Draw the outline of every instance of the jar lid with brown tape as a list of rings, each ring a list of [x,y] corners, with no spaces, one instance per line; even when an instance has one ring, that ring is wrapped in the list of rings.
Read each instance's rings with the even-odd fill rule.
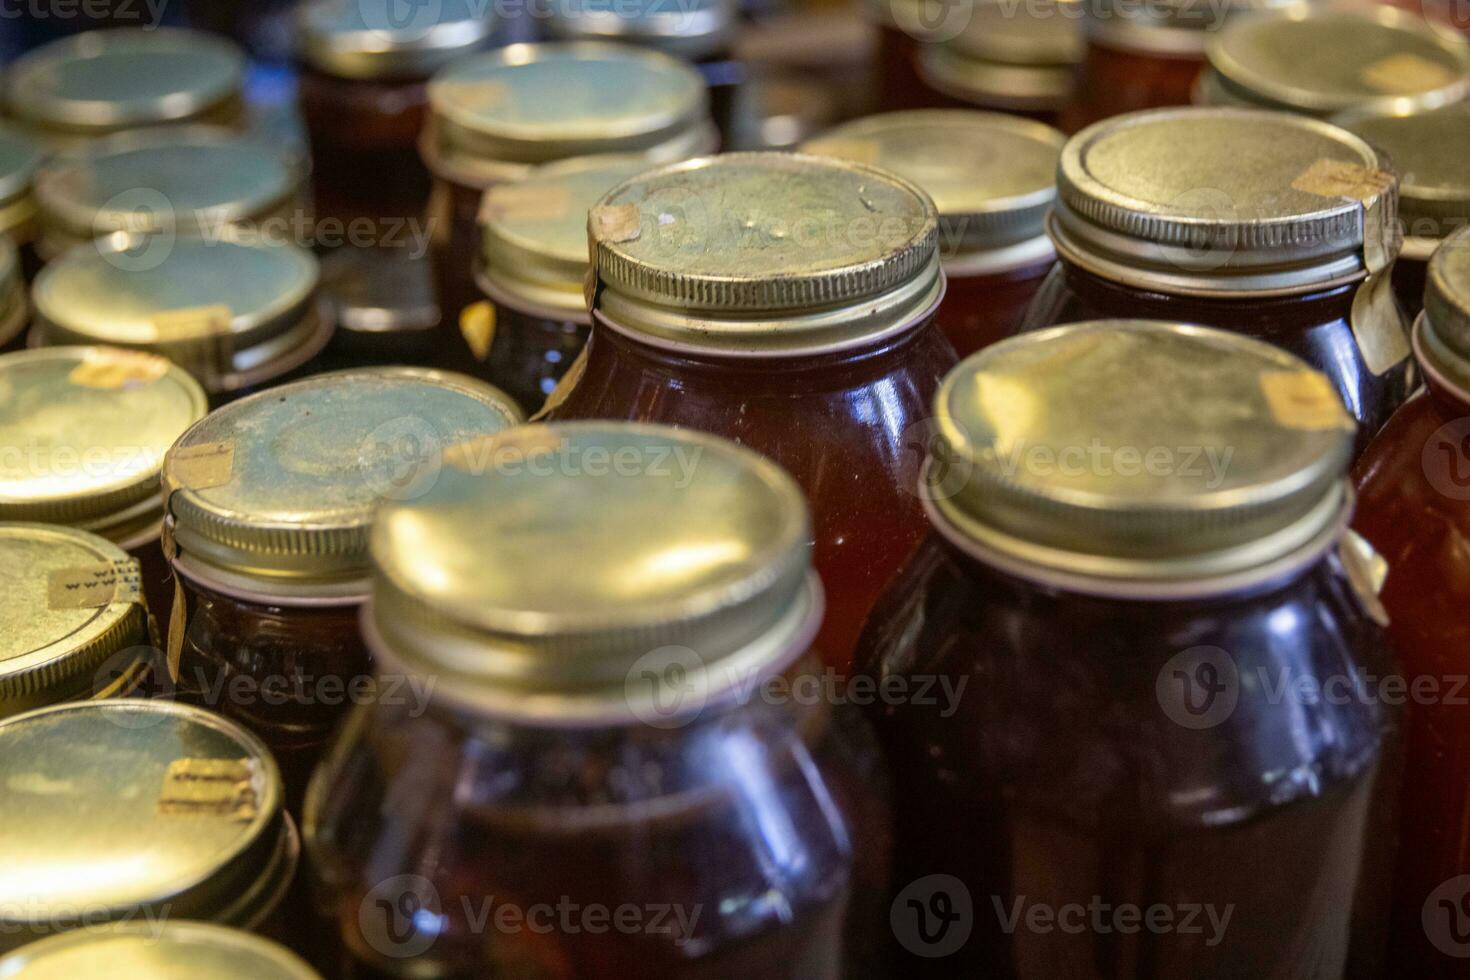
[[[730,47],[735,37],[739,14],[738,4],[731,0],[573,0],[560,0],[551,7],[546,26],[552,36],[562,40],[596,40],[626,43],[652,48],[678,57],[696,61],[716,56]]]
[[[29,243],[34,230],[35,204],[32,190],[35,176],[45,158],[45,153],[39,144],[13,126],[0,125],[0,234],[19,244]]]
[[[1020,5],[997,0],[960,5],[970,15],[952,31],[941,31],[917,52],[918,71],[928,86],[961,101],[986,107],[1028,111],[1060,110],[1069,100],[1074,89],[1074,69],[1083,57],[1082,5],[1074,0],[1036,0]]]
[[[494,5],[476,0],[446,0],[411,5],[405,18],[393,14],[391,2],[367,3],[356,0],[309,0],[297,7],[295,19],[299,55],[308,66],[327,74],[357,80],[426,79],[443,66],[490,43],[499,22]]]
[[[249,930],[257,927],[277,908],[296,871],[300,848],[297,830],[283,807],[284,792],[278,767],[260,739],[230,720],[198,708],[170,701],[120,699],[51,706],[0,721],[0,769],[6,773],[6,792],[0,795],[0,819],[6,827],[6,872],[0,883],[0,952],[80,926],[122,921],[200,920]]]
[[[159,923],[125,923],[100,929],[92,928],[64,933],[27,945],[0,960],[0,975],[27,980],[244,980],[321,980],[320,976],[293,953],[271,940],[235,929],[199,922],[178,921]]]

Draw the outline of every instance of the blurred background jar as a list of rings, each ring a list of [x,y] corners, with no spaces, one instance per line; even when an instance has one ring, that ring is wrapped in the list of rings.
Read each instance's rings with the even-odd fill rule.
[[[104,345],[161,354],[183,367],[204,386],[213,407],[306,370],[331,339],[333,324],[318,296],[319,267],[311,253],[291,245],[219,240],[161,234],[153,236],[118,235],[74,247],[47,265],[37,278],[32,294],[36,319],[31,335],[32,346]]]
[[[160,481],[164,455],[176,439],[206,413],[206,394],[186,372],[158,355],[112,348],[58,347],[0,355],[0,443],[9,454],[0,460],[0,521],[37,521],[74,527],[105,538],[138,561],[149,609],[165,623],[171,607],[170,573],[159,544],[164,512]]]
[[[6,237],[21,253],[24,270],[29,278],[38,266],[31,248],[36,232],[36,206],[33,191],[34,178],[46,155],[40,145],[12,125],[0,125],[0,237]],[[4,349],[4,337],[0,336],[0,350]],[[6,332],[0,327],[0,335]]]
[[[17,350],[25,344],[26,328],[30,319],[31,309],[21,256],[16,246],[7,238],[0,236],[0,353]]]
[[[589,269],[587,220],[590,209],[611,189],[650,167],[643,158],[607,156],[578,158],[536,168],[519,180],[496,185],[487,192],[481,211],[482,251],[475,274],[486,299],[467,308],[461,315],[461,330],[471,351],[480,362],[482,375],[516,399],[527,415],[536,413],[579,355],[590,332],[590,314],[587,309],[586,282]]]
[[[234,402],[189,429],[172,447],[162,469],[167,510],[165,550],[176,574],[175,614],[168,630],[170,671],[181,697],[233,718],[262,737],[283,770],[289,807],[297,813],[307,780],[337,723],[349,708],[369,696],[371,665],[356,624],[368,590],[367,536],[374,512],[382,500],[410,500],[432,487],[440,472],[442,452],[516,424],[522,416],[501,392],[465,377],[402,367],[323,375]]]
[[[522,427],[450,459],[429,494],[382,510],[373,534],[374,592],[362,624],[382,674],[436,679],[426,711],[379,701],[356,712],[312,783],[307,812],[310,858],[322,915],[345,944],[350,977],[537,975],[605,979],[862,977],[876,969],[888,844],[886,779],[862,719],[829,698],[796,699],[779,693],[814,666],[806,656],[822,612],[821,588],[810,567],[811,526],[797,485],[774,464],[727,441],[664,427],[589,423]],[[662,928],[527,930],[473,917],[487,901],[512,910],[673,910]]]
[[[927,405],[956,355],[933,319],[943,291],[935,210],[927,195],[903,179],[860,163],[792,154],[728,154],[637,176],[606,196],[591,213],[594,270],[593,333],[583,356],[545,406],[548,420],[611,419],[678,424],[732,438],[786,466],[808,494],[815,521],[814,561],[829,595],[829,612],[815,646],[827,665],[844,672],[863,619],[883,586],[920,540],[926,525],[904,450],[927,415]]]
[[[1359,452],[1416,385],[1404,317],[1392,293],[1390,271],[1398,250],[1397,182],[1384,157],[1356,135],[1319,121],[1277,112],[1217,108],[1148,110],[1100,122],[1071,138],[1063,152],[1058,174],[1058,202],[1047,221],[1060,261],[1038,293],[1023,323],[1023,330],[1094,319],[1144,317],[1218,327],[1278,344],[1327,374],[1359,425]]]
[[[1381,627],[1385,619],[1356,542],[1345,536],[1354,498],[1345,478],[1354,426],[1326,377],[1277,347],[1223,331],[1153,322],[1111,321],[1064,326],[995,345],[959,365],[936,400],[936,434],[925,475],[926,503],[935,530],[874,612],[857,659],[881,683],[959,692],[947,699],[875,704],[871,712],[896,777],[895,880],[901,902],[940,875],[950,897],[969,895],[976,926],[963,947],[943,960],[921,959],[944,951],[912,910],[943,907],[920,890],[894,932],[911,963],[938,977],[1052,978],[1083,962],[1095,977],[1134,977],[1141,962],[1159,976],[1377,976],[1392,857],[1399,712],[1385,683],[1395,670]],[[1217,923],[1192,936],[1183,930],[1110,928],[1121,908],[1142,916],[1189,908]],[[1070,908],[1098,910],[1078,929],[1006,928],[1011,917]]]
[[[0,521],[0,688],[0,719],[52,704],[96,698],[128,697],[144,686],[153,663],[155,632],[139,586],[136,560],[106,539],[70,527]]]
[[[1008,115],[960,110],[915,110],[863,118],[828,130],[802,147],[803,152],[834,156],[871,164],[911,180],[934,199],[939,213],[939,247],[947,288],[936,317],[941,328],[961,357],[1013,334],[1041,281],[1055,263],[1055,250],[1045,232],[1045,216],[1055,200],[1055,168],[1066,137],[1050,127]]]
[[[27,945],[0,960],[0,975],[31,980],[137,980],[188,977],[192,980],[322,980],[317,973],[283,946],[246,932],[199,922],[171,922],[163,923],[128,923],[107,928],[75,931]]]

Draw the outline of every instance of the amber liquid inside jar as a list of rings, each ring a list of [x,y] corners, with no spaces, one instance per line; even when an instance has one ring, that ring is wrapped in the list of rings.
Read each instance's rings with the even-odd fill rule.
[[[961,358],[1015,334],[1019,328],[1025,313],[1054,262],[1046,261],[1004,272],[965,276],[950,274],[947,278],[946,293],[936,317],[939,326]]]
[[[880,110],[899,110],[929,107],[936,104],[936,96],[923,82],[919,76],[915,60],[920,45],[912,36],[895,26],[884,24],[877,27],[878,39],[875,61],[876,72],[873,103]]]
[[[537,413],[571,367],[586,344],[591,328],[584,324],[554,320],[517,310],[503,303],[495,303],[496,321],[492,343],[477,372],[512,397],[528,415]]]
[[[1078,68],[1077,99],[1065,115],[1066,131],[1074,132],[1102,119],[1148,108],[1190,105],[1195,84],[1205,64],[1204,55],[1171,57],[1116,48],[1091,39],[1088,44],[1083,62]]]

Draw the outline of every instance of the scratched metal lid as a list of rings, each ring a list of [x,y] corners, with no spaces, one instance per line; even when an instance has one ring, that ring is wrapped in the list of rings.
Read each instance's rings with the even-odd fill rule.
[[[1048,224],[1060,255],[1112,280],[1173,294],[1285,293],[1352,280],[1386,268],[1397,254],[1397,182],[1380,155],[1363,139],[1330,124],[1300,116],[1251,109],[1195,108],[1151,110],[1114,117],[1076,133],[1064,148],[1058,172],[1058,204]]]
[[[686,59],[700,60],[717,54],[732,45],[738,22],[738,4],[732,0],[560,0],[550,8],[547,28],[554,37],[564,40],[597,40],[627,43],[649,47]]]
[[[8,829],[0,846],[6,872],[0,881],[0,951],[83,924],[95,926],[111,921],[203,920],[248,929],[256,927],[278,904],[295,871],[300,843],[285,811],[280,773],[267,748],[253,735],[218,714],[170,701],[112,700],[82,702],[38,709],[0,722],[0,770],[6,774],[6,792],[0,795],[0,819]]]
[[[44,152],[37,143],[13,127],[0,124],[0,235],[8,236],[19,242],[29,241],[35,210],[32,188],[35,175],[44,160]]]
[[[1203,58],[1209,43],[1229,22],[1255,12],[1291,7],[1301,0],[1152,0],[1148,3],[1138,3],[1127,0],[1081,0],[1086,12],[1085,30],[1090,41],[1120,50],[1195,59]]]
[[[183,921],[156,923],[126,923],[103,929],[82,929],[29,944],[0,961],[0,976],[22,980],[321,980],[318,974],[286,948],[255,934],[205,923]]]
[[[425,78],[452,61],[489,44],[499,22],[494,4],[478,0],[437,0],[431,3],[400,4],[398,0],[310,0],[296,8],[296,22],[299,53],[306,63],[322,72],[350,79]]]
[[[1070,0],[1034,0],[1021,5],[1000,0],[985,0],[966,7],[970,16],[942,39],[921,47],[918,56],[919,72],[931,87],[962,101],[987,107],[1037,111],[1060,108],[1070,98],[1074,85],[1074,70],[1084,54],[1081,4]]]

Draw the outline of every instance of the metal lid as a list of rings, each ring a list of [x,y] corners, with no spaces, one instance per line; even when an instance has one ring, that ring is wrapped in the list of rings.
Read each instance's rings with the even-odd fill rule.
[[[1017,337],[970,357],[949,375],[935,401],[939,438],[927,473],[935,512],[947,534],[1022,563],[1074,575],[1137,581],[1214,577],[1271,562],[1313,540],[1340,519],[1355,426],[1328,378],[1273,345],[1224,331],[1147,321],[1100,321],[1059,327]]]
[[[189,237],[116,235],[95,242],[77,245],[43,268],[32,287],[40,335],[46,344],[100,344],[145,350],[165,355],[193,374],[211,392],[232,390],[285,371],[321,347],[326,339],[315,301],[320,269],[312,254],[295,246]]]
[[[1426,261],[1441,241],[1470,221],[1470,174],[1465,173],[1464,162],[1470,158],[1470,107],[1459,104],[1426,111],[1403,113],[1353,113],[1334,120],[1386,153],[1399,177],[1399,211],[1405,237],[1403,254]]]
[[[1210,44],[1208,55],[1221,87],[1228,93],[1263,106],[1325,116],[1344,110],[1381,104],[1395,108],[1430,108],[1459,101],[1470,94],[1470,45],[1447,29],[1438,30],[1420,17],[1388,6],[1341,7],[1309,5],[1236,19]]]
[[[649,168],[649,162],[636,156],[578,158],[537,168],[524,179],[497,185],[488,191],[481,210],[483,276],[492,296],[528,306],[531,310],[586,319],[586,280],[590,264],[588,240],[588,212],[609,190]]]
[[[582,42],[515,46],[459,60],[435,75],[428,88],[438,152],[447,158],[468,157],[512,164],[533,164],[598,153],[656,153],[673,144],[696,146],[708,124],[708,95],[703,79],[690,65],[656,51],[608,43]]]
[[[603,40],[647,46],[678,57],[695,60],[711,57],[728,48],[733,41],[737,24],[738,4],[732,0],[559,0],[550,8],[547,26],[553,36],[566,40]]]
[[[1441,372],[1455,378],[1470,391],[1470,333],[1470,226],[1448,237],[1430,259],[1427,273],[1422,326],[1422,351],[1430,357]]]
[[[294,872],[300,844],[282,806],[283,790],[277,766],[263,743],[235,723],[204,710],[167,701],[106,700],[41,708],[0,722],[0,770],[6,774],[6,792],[0,795],[0,819],[7,828],[0,849],[6,871],[0,882],[0,950],[67,929],[111,921],[194,919],[253,928],[277,905]]]
[[[1103,276],[1130,285],[1181,294],[1286,293],[1348,281],[1387,268],[1397,253],[1397,181],[1376,152],[1360,138],[1324,122],[1277,112],[1215,108],[1154,110],[1113,117],[1079,132],[1065,146],[1058,172],[1059,203],[1049,222],[1059,253]]]
[[[287,949],[264,938],[246,932],[204,923],[183,921],[160,923],[128,923],[101,929],[84,929],[58,935],[26,946],[0,961],[0,975],[17,980],[321,980],[318,974]]]
[[[137,563],[116,545],[84,531],[35,523],[0,523],[0,718],[45,705],[94,695],[98,674],[111,657],[150,642],[148,619],[139,591]],[[0,898],[0,919],[6,915]]]
[[[905,180],[871,166],[829,158],[770,152],[728,154],[669,166],[637,176],[609,193],[593,210],[590,221],[597,286],[594,306],[616,327],[665,346],[756,356],[779,356],[857,346],[907,328],[936,303],[944,288],[937,255],[937,213],[928,196]]]
[[[305,62],[323,72],[351,79],[426,78],[453,60],[487,45],[498,24],[495,5],[481,0],[437,0],[431,3],[411,3],[401,10],[396,0],[309,0],[298,8],[296,18],[299,52]]]
[[[153,234],[166,231],[218,239],[229,235],[229,223],[267,217],[294,204],[306,171],[299,159],[271,145],[218,128],[198,126],[120,135],[82,146],[53,158],[36,177],[36,196],[44,232],[55,239],[55,250],[120,231],[136,234]]]
[[[613,422],[521,426],[462,454],[424,498],[385,508],[374,530],[372,552],[377,571],[370,628],[388,656],[453,679],[440,684],[436,696],[566,716],[624,701],[637,712],[635,682],[678,665],[707,689],[802,654],[820,616],[820,599],[810,575],[811,528],[803,496],[792,478],[772,462],[733,443],[691,430]]]
[[[414,499],[438,480],[443,450],[467,441],[499,432],[519,422],[521,414],[507,395],[465,376],[406,367],[366,369],[326,374],[252,395],[215,411],[179,438],[165,460],[163,480],[176,543],[184,557],[235,574],[326,587],[343,584],[358,595],[366,594],[368,532],[376,509],[383,500]]]
[[[113,348],[60,347],[28,350],[0,356],[0,444],[11,450],[0,458],[0,520],[40,521],[77,526],[121,543],[141,526],[157,526],[162,520],[160,477],[165,452],[186,429],[205,415],[207,404],[203,390],[188,374],[161,356]]]
[[[35,205],[31,194],[33,179],[44,158],[44,153],[39,145],[12,127],[0,125],[0,235],[17,236],[24,240],[29,237],[25,230],[34,217]]]
[[[0,231],[0,348],[7,346],[23,332],[29,319],[30,306],[18,251],[14,241]]]
[[[802,152],[839,157],[875,165],[912,181],[930,195],[938,208],[941,255],[947,262],[958,253],[1002,248],[1045,235],[1045,217],[1054,202],[1056,165],[1066,136],[1051,127],[1006,114],[936,109],[887,113],[845,123],[827,131],[803,145]]]
[[[7,74],[6,101],[12,116],[32,125],[94,135],[129,128],[198,118],[239,98],[244,66],[243,54],[232,44],[209,33],[174,28],[94,30],[51,42],[19,58]]]
[[[1066,0],[1033,0],[1021,6],[1001,0],[974,3],[961,29],[919,49],[918,69],[928,85],[953,98],[986,106],[1024,110],[1058,109],[1070,98],[1074,85],[1073,69],[1082,59],[1084,49],[1080,4]]]
[[[1153,0],[1142,4],[1125,0],[1082,0],[1087,16],[1086,33],[1090,41],[1122,50],[1203,60],[1209,42],[1230,20],[1258,11],[1291,7],[1301,0]]]

